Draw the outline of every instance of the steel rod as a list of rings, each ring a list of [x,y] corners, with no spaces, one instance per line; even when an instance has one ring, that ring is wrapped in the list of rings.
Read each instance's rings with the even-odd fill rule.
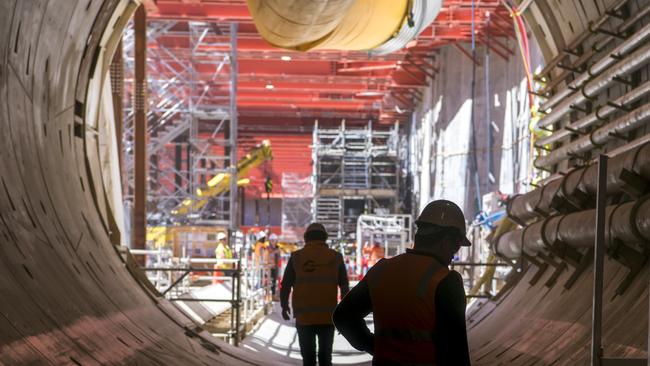
[[[133,234],[131,248],[146,249],[146,219],[147,183],[147,104],[146,56],[147,52],[146,17],[145,6],[140,6],[136,11],[134,17],[134,29],[135,47],[134,60],[135,68],[134,72],[135,86],[134,99],[133,103],[135,108],[135,132],[134,185]],[[145,257],[136,257],[137,262],[142,266],[145,261]]]
[[[594,272],[593,283],[592,327],[591,362],[591,366],[600,366],[602,355],[602,305],[604,268],[605,238],[607,182],[607,165],[608,157],[605,155],[599,155],[598,186],[596,208],[596,229],[593,272]]]

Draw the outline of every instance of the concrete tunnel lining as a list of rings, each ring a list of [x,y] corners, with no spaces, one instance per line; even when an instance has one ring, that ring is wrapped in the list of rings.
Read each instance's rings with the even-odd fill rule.
[[[5,122],[0,137],[0,236],[3,240],[0,249],[0,362],[5,365],[46,363],[59,365],[128,364],[176,365],[241,364],[282,364],[271,355],[252,355],[221,342],[195,329],[195,324],[166,300],[156,297],[134,279],[110,240],[103,192],[97,135],[84,130],[86,122],[85,106],[99,103],[97,93],[89,93],[92,73],[103,51],[110,59],[111,49],[99,44],[106,32],[120,34],[123,30],[126,1],[29,1],[14,0],[0,2],[0,51],[3,57],[0,72],[0,119]]]

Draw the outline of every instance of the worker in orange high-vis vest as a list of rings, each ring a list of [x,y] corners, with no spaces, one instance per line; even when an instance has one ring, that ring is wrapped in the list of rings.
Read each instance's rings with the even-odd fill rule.
[[[326,243],[327,233],[322,224],[314,223],[308,226],[304,234],[305,244],[303,248],[292,253],[287,265],[282,279],[280,296],[282,311],[282,317],[286,320],[290,320],[289,296],[293,288],[292,302],[293,314],[296,319],[298,338],[304,365],[316,365],[316,358],[320,366],[327,366],[332,364],[332,351],[334,336],[334,326],[332,320],[332,314],[337,304],[339,287],[343,297],[349,290],[349,284],[343,258],[341,254],[329,248]],[[316,338],[318,338],[318,358],[316,354]]]
[[[438,200],[428,204],[416,221],[417,229],[414,248],[393,258],[380,260],[340,303],[333,316],[334,325],[354,348],[373,354],[373,365],[416,365],[461,366],[470,365],[465,319],[466,300],[462,277],[459,273],[448,268],[456,252],[463,246],[469,246],[470,242],[465,236],[466,229],[464,216],[460,208],[450,201]],[[373,313],[375,332],[371,333],[364,320],[369,313]]]

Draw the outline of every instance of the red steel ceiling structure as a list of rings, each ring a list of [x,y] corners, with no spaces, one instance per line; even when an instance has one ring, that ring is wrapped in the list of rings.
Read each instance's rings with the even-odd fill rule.
[[[316,51],[303,53],[274,48],[266,43],[258,34],[244,0],[144,0],[149,19],[212,21],[235,21],[239,23],[238,36],[238,52],[239,66],[237,102],[241,125],[251,124],[308,126],[317,118],[321,123],[336,122],[345,119],[349,123],[374,121],[380,125],[406,121],[421,98],[427,78],[434,78],[438,71],[435,62],[436,48],[446,44],[471,41],[472,14],[474,18],[477,44],[486,44],[486,31],[490,34],[490,50],[505,58],[513,53],[503,39],[514,36],[511,19],[506,8],[497,0],[461,0],[445,1],[434,23],[404,50],[390,55],[370,57],[363,52]],[[158,36],[158,43],[178,49],[189,48],[189,44],[173,30]],[[210,69],[198,73],[207,78],[213,73]],[[460,51],[471,58],[470,54],[461,47]]]

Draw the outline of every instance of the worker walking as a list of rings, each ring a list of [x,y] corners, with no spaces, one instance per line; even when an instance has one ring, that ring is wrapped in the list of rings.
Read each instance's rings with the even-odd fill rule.
[[[469,246],[470,242],[465,236],[466,229],[464,216],[460,208],[450,201],[438,200],[428,204],[416,221],[415,248],[393,258],[380,260],[339,304],[333,316],[333,321],[337,328],[354,348],[373,354],[373,365],[418,365],[459,366],[470,365],[465,319],[466,300],[461,274],[447,268],[457,251],[463,246]],[[374,334],[367,328],[364,319],[369,313],[373,313],[375,330]]]
[[[338,287],[344,297],[350,289],[344,262],[341,254],[327,247],[327,233],[323,225],[316,223],[309,225],[304,234],[305,247],[292,253],[283,276],[280,295],[282,311],[282,317],[286,320],[290,320],[289,296],[293,287],[292,305],[303,362],[303,365],[316,365],[316,338],[318,338],[318,362],[320,366],[327,366],[332,364],[332,351],[334,336],[334,326],[332,322],[332,315],[337,303]]]
[[[273,233],[269,235],[268,256],[268,263],[270,267],[271,287],[271,293],[273,297],[275,297],[278,277],[278,272],[280,260],[280,249],[278,246],[278,239],[277,234]]]

